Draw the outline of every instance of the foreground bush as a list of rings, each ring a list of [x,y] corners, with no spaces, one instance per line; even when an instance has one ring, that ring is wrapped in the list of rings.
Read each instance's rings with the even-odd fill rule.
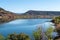
[[[8,40],[30,40],[29,36],[23,33],[19,33],[21,34],[13,34],[7,35],[9,36],[5,39]]]
[[[48,28],[46,32],[45,33],[41,27],[40,27],[35,31],[33,32],[34,40],[52,40],[52,35],[51,35],[53,31],[53,28],[51,27]]]
[[[49,27],[45,33],[45,34],[48,38],[48,40],[52,40],[53,38],[52,39],[52,34],[54,30],[53,27]]]
[[[0,40],[5,40],[4,36],[0,35]]]
[[[37,30],[33,32],[34,40],[41,40],[41,36],[42,38],[41,33],[41,29],[39,27]]]

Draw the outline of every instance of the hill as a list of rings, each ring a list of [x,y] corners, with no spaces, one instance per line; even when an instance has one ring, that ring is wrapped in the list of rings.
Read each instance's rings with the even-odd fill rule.
[[[37,11],[31,10],[26,12],[22,14],[18,14],[13,12],[8,11],[2,8],[0,8],[0,23],[5,23],[13,20],[20,19],[42,19],[40,18],[47,19],[45,18],[49,19],[54,18],[52,17],[60,16],[60,11]]]
[[[27,11],[24,15],[60,15],[60,11],[40,11],[31,10]]]

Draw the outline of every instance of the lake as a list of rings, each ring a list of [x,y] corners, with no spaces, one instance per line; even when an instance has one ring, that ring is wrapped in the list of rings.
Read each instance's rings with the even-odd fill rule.
[[[29,35],[32,36],[33,31],[35,31],[38,27],[40,24],[42,26],[44,31],[49,27],[52,23],[48,21],[51,21],[51,19],[17,19],[19,20],[15,20],[8,23],[2,24],[0,24],[0,32],[3,36],[7,36],[7,35],[15,32],[18,33],[22,33],[20,32],[25,33]]]

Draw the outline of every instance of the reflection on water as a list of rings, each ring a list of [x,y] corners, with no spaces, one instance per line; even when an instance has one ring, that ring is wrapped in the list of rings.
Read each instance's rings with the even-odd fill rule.
[[[16,20],[5,24],[1,24],[0,27],[0,33],[4,35],[5,36],[7,36],[7,34],[14,33],[14,32],[19,33],[23,32],[31,36],[34,29],[35,30],[40,23],[45,29],[46,30],[47,29],[50,24],[51,26],[51,23],[47,21],[50,21],[52,19],[18,19],[20,20]]]

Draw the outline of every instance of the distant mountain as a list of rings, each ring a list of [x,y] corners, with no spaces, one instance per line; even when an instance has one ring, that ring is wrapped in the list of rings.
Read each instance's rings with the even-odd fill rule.
[[[60,15],[60,11],[40,11],[30,10],[26,12],[25,11],[24,15]]]

